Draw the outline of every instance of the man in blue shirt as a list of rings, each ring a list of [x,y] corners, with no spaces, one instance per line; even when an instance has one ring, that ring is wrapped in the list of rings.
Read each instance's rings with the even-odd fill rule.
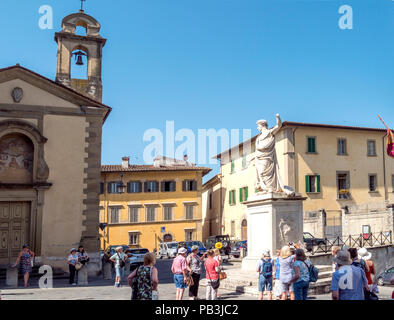
[[[333,273],[331,286],[332,296],[332,300],[364,300],[364,288],[368,290],[368,283],[364,272],[361,268],[351,265],[350,252],[342,250],[338,252],[337,256],[334,260],[337,264],[339,268]]]

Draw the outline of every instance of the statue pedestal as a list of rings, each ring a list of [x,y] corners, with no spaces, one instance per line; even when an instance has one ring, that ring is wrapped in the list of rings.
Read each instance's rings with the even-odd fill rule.
[[[275,257],[276,249],[279,249],[290,242],[297,243],[303,240],[303,207],[302,203],[306,198],[297,195],[293,197],[287,197],[281,194],[275,193],[269,193],[265,194],[259,194],[253,195],[245,202],[242,203],[246,205],[248,232],[248,256],[242,260],[242,270],[255,271],[257,262],[261,257],[264,250],[269,249],[272,257]]]
[[[80,269],[78,271],[78,285],[88,285],[88,267],[89,266],[85,265]]]

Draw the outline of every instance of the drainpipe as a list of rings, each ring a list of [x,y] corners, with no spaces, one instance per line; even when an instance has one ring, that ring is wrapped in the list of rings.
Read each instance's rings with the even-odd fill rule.
[[[293,135],[293,152],[294,159],[293,163],[294,177],[294,190],[297,194],[298,190],[298,175],[296,162],[297,160],[295,149],[295,131],[299,128],[295,128],[292,133]]]
[[[383,165],[383,178],[384,184],[385,200],[387,203],[388,199],[388,194],[386,178],[386,171],[385,154],[385,147],[384,138],[386,137],[386,133],[382,138],[382,147]]]

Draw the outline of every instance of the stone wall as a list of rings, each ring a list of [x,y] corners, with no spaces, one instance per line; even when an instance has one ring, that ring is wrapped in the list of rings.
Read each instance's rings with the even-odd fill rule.
[[[309,212],[304,212],[303,219],[303,228],[304,232],[308,232],[312,234],[314,236],[320,238],[324,238],[325,236],[325,221],[324,216],[321,211],[313,211]]]
[[[370,227],[371,233],[377,233],[382,232],[393,231],[393,226],[394,222],[393,217],[393,208],[374,208],[369,206],[373,204],[368,204],[368,206],[363,207],[359,207],[355,210],[351,208],[348,209],[350,213],[346,214],[347,213],[342,214],[342,227],[343,235],[354,235],[362,233],[362,229],[363,225],[369,225]]]
[[[368,248],[368,251],[372,253],[372,259],[375,265],[376,275],[378,275],[388,268],[394,266],[394,246],[383,246],[381,247]],[[332,265],[332,255],[329,253],[326,254],[317,254],[309,257],[311,261],[314,265]]]

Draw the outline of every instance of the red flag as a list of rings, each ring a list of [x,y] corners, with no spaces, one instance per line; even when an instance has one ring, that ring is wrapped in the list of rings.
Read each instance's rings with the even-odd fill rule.
[[[393,130],[387,129],[387,152],[388,156],[389,156],[394,158],[394,135],[392,131]]]

